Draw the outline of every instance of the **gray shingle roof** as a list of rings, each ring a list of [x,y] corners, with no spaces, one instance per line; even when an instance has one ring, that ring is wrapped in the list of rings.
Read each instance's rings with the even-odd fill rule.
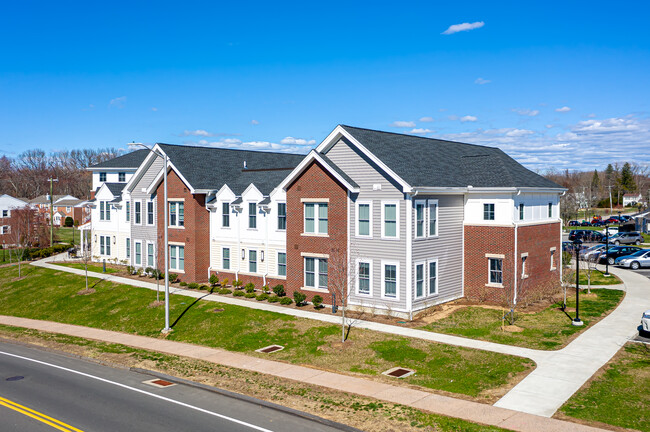
[[[271,203],[271,200],[269,196],[265,196],[258,204],[258,205],[265,206]]]
[[[399,176],[413,187],[465,187],[469,185],[476,187],[530,187],[563,189],[562,187],[524,167],[498,148],[475,145],[415,136],[365,129],[342,125],[343,128]]]
[[[116,199],[120,200],[121,198],[122,191],[126,185],[125,183],[105,183],[105,185],[110,191]]]
[[[299,154],[279,153],[215,148],[165,144],[158,144],[168,156],[170,160],[194,189],[203,190],[211,190],[220,189],[224,184],[228,185],[235,194],[240,195],[252,182],[266,196],[300,163],[304,156]],[[246,160],[247,169],[243,169]]]
[[[73,200],[69,199],[67,200],[61,200],[57,202],[56,203],[57,206],[73,206],[78,205],[78,204],[83,202],[84,201],[79,199],[75,199]]]
[[[30,204],[48,204],[51,202],[50,201],[47,197],[49,196],[47,195],[41,195],[29,201]],[[67,195],[53,195],[53,202],[56,204],[57,201],[66,196]]]
[[[90,167],[91,169],[100,168],[130,168],[137,169],[144,160],[148,154],[149,150],[143,149],[141,150],[137,150],[115,158],[99,163]]]

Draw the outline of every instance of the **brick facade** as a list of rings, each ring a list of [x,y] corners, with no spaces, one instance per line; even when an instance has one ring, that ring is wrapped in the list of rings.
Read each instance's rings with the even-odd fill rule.
[[[554,286],[560,286],[561,247],[560,232],[562,225],[558,222],[521,226],[517,228],[517,274],[515,274],[515,227],[481,226],[464,226],[464,256],[465,278],[464,282],[465,296],[470,299],[502,304],[512,292],[517,278],[518,299],[532,298]],[[503,255],[503,287],[489,287],[489,263],[486,254]],[[522,256],[525,252],[529,255],[526,258],[526,278],[522,278]],[[555,247],[554,260],[555,268],[551,271],[551,248]]]
[[[347,263],[347,222],[348,206],[347,189],[317,163],[313,162],[287,189],[286,193],[287,213],[287,274],[285,288],[288,294],[292,295],[293,291],[298,290],[304,285],[304,260],[303,253],[325,254],[330,255],[328,272],[330,279],[333,272],[340,273],[341,268],[334,270],[332,266],[336,263],[341,267]],[[328,199],[328,233],[327,237],[303,235],[304,227],[304,204],[302,199],[322,199]],[[327,293],[302,290],[310,300],[316,294],[322,296],[326,303],[331,303],[331,295]]]
[[[169,243],[182,243],[184,247],[184,274],[170,268],[170,273],[178,273],[180,281],[193,282],[207,282],[210,257],[209,238],[209,214],[205,206],[205,194],[192,194],[189,189],[172,169],[167,176],[168,186],[168,200],[180,199],[184,200],[184,228],[168,227]],[[164,200],[164,182],[161,182],[156,191],[157,196],[161,198],[157,200],[157,226],[158,234],[157,259],[159,268],[164,270],[164,211],[166,211]],[[145,213],[143,209],[143,218]]]

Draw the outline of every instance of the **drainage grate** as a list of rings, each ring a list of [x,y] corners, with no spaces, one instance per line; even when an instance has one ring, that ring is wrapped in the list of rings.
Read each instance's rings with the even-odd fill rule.
[[[10,377],[6,378],[6,381],[18,381],[24,379],[24,376],[12,376],[14,377]]]
[[[177,384],[161,379],[155,379],[151,380],[143,381],[143,383],[151,385],[155,387],[161,388],[165,388],[167,387],[176,385]]]
[[[272,345],[256,350],[256,352],[267,353],[271,353],[279,351],[284,349],[284,347],[279,345]]]
[[[397,378],[404,378],[409,376],[415,373],[415,371],[414,370],[398,367],[396,367],[388,370],[382,373],[385,375]]]

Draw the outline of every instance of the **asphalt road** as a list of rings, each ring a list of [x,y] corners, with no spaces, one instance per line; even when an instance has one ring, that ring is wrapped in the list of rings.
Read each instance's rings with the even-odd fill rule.
[[[143,382],[155,378],[149,375],[110,367],[79,359],[30,347],[0,342],[0,428],[3,432],[18,431],[110,432],[121,431],[193,431],[319,431],[328,432],[350,429],[309,419],[267,406],[260,405],[253,400],[246,401],[187,385],[179,384],[164,388],[158,388]]]

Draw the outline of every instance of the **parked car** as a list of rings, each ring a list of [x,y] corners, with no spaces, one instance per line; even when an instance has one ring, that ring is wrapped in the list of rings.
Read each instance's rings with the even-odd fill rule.
[[[588,221],[582,221],[580,224],[580,226],[591,226],[591,223]]]
[[[638,247],[634,246],[613,246],[615,247],[610,247],[608,251],[603,250],[599,254],[597,258],[597,263],[603,264],[606,262],[610,265],[614,265],[616,258],[623,256],[630,255],[642,249]]]
[[[591,225],[592,226],[597,227],[604,226],[604,222],[601,220],[592,220]]]
[[[589,260],[597,255],[606,248],[606,244],[599,244],[585,249],[580,252],[580,259],[585,260]]]
[[[641,331],[647,334],[650,334],[650,310],[648,310],[643,313],[641,321]]]
[[[609,242],[617,246],[621,244],[633,244],[640,245],[644,240],[643,236],[638,232],[620,232],[610,236]]]
[[[576,220],[571,220],[570,222],[569,220],[568,226],[580,226],[580,223]]]
[[[576,239],[579,239],[586,242],[601,241],[603,236],[600,232],[592,230],[571,230],[568,237],[568,240],[572,241]]]
[[[630,255],[622,256],[615,260],[615,264],[618,265],[636,270],[642,267],[650,267],[650,250],[642,249]]]
[[[617,216],[612,216],[604,221],[604,224],[619,224],[620,222]]]

